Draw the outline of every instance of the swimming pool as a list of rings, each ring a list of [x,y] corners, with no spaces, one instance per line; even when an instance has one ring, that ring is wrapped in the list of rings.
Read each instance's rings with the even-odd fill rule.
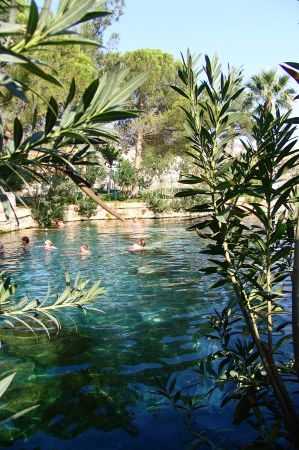
[[[12,233],[2,237],[6,251],[1,257],[1,267],[11,274],[18,285],[18,298],[27,293],[31,298],[41,298],[46,294],[49,282],[53,292],[61,292],[64,284],[64,267],[74,276],[77,272],[93,281],[100,279],[107,293],[99,299],[98,305],[105,313],[82,313],[78,310],[67,310],[72,319],[62,319],[63,330],[49,341],[43,333],[37,338],[27,333],[17,333],[13,330],[1,331],[2,348],[0,354],[1,378],[9,371],[16,371],[17,375],[2,400],[11,408],[2,410],[2,416],[38,404],[37,409],[22,417],[0,432],[0,444],[3,448],[24,449],[141,449],[183,449],[191,440],[180,416],[171,409],[165,399],[155,394],[154,377],[171,372],[178,375],[178,384],[192,386],[192,393],[203,393],[208,387],[210,381],[200,379],[194,371],[197,361],[214,342],[206,340],[208,315],[231,295],[227,289],[209,290],[210,281],[199,269],[205,264],[204,255],[198,254],[202,243],[194,232],[185,231],[189,222],[148,220],[137,228],[114,221],[68,224],[64,229],[43,231],[33,230]],[[206,428],[216,440],[222,436],[233,439],[229,405],[220,410],[220,398],[214,396],[206,407],[197,413],[195,429]],[[128,247],[141,238],[146,238],[149,250],[135,254],[128,252]],[[23,251],[19,243],[23,235],[28,235],[33,244],[29,251]],[[92,253],[87,257],[79,256],[80,243],[88,243]],[[43,249],[44,239],[51,239],[57,250],[48,252]],[[236,437],[239,443],[246,438],[248,430],[244,429],[243,437]]]

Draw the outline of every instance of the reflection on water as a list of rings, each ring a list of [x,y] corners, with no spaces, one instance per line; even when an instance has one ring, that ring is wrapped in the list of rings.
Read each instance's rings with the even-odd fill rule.
[[[16,449],[141,449],[182,449],[188,438],[181,423],[171,411],[161,408],[162,400],[154,394],[153,377],[169,372],[169,368],[179,374],[183,384],[193,383],[197,378],[192,369],[209,344],[203,336],[207,331],[207,316],[227,294],[224,290],[218,292],[207,289],[211,281],[198,271],[205,262],[199,254],[200,241],[193,233],[185,231],[186,223],[145,221],[146,226],[135,229],[112,221],[108,223],[71,224],[60,230],[15,232],[3,237],[5,249],[0,261],[1,268],[11,274],[18,285],[18,296],[44,297],[50,283],[54,292],[59,292],[63,287],[65,267],[72,275],[79,272],[93,281],[100,279],[107,293],[99,299],[99,305],[105,314],[89,313],[85,316],[76,310],[68,312],[77,325],[77,331],[72,322],[65,318],[63,332],[49,341],[44,334],[37,339],[31,335],[6,330],[1,332],[2,350],[0,354],[1,373],[17,371],[15,379],[5,397],[8,406],[2,410],[2,417],[6,417],[11,413],[36,404],[41,405],[36,410],[21,418],[11,426],[0,432],[0,445]],[[218,408],[218,402],[215,398],[204,413],[203,424],[213,430],[216,424],[230,423]],[[128,247],[141,237],[148,241],[148,251],[136,254],[128,253]],[[34,245],[26,252],[21,248],[20,239],[26,233]],[[92,253],[87,257],[80,256],[79,249],[82,243],[88,244]],[[51,239],[57,250],[48,252],[43,249],[44,239]],[[202,379],[196,390],[204,391],[208,384]]]

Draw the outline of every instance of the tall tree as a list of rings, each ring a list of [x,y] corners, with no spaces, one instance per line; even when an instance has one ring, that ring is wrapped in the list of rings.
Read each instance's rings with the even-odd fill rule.
[[[127,72],[117,68],[114,72],[95,79],[87,88],[78,102],[76,98],[76,84],[72,81],[62,107],[52,95],[43,122],[37,125],[37,111],[33,108],[32,123],[22,123],[17,116],[9,123],[4,124],[4,130],[0,119],[0,147],[2,151],[0,161],[0,189],[3,195],[9,187],[5,178],[7,169],[11,170],[22,179],[40,179],[44,173],[55,170],[65,174],[73,181],[89,196],[108,211],[111,210],[97,196],[87,180],[80,175],[75,168],[86,164],[87,157],[93,150],[95,145],[101,145],[108,140],[117,140],[111,129],[105,128],[105,123],[135,117],[137,113],[121,109],[127,99],[146,77],[144,74],[122,84]],[[33,83],[27,84],[17,77],[11,75],[9,71],[12,64],[21,65],[28,72],[36,77],[56,86],[62,86],[61,81],[32,56],[32,52],[42,48],[51,46],[84,45],[97,45],[97,43],[80,37],[74,30],[74,26],[94,18],[104,16],[108,13],[103,8],[104,0],[89,0],[81,4],[80,0],[62,0],[56,14],[52,15],[49,9],[49,1],[45,0],[43,9],[39,12],[35,1],[31,0],[28,18],[25,26],[14,22],[0,23],[0,87],[7,90],[22,101],[28,102],[28,92],[35,91]],[[9,202],[7,197],[5,202],[7,210]],[[69,28],[73,28],[70,35]],[[12,35],[14,40],[9,39]],[[10,4],[16,3],[12,0]]]
[[[124,6],[125,8],[124,0],[106,0],[104,4],[106,9],[110,12],[110,14],[93,20],[82,24],[80,30],[81,35],[87,38],[96,40],[99,44],[98,48],[93,50],[89,48],[87,50],[89,54],[92,54],[98,65],[101,66],[102,64],[102,59],[104,54],[115,49],[117,45],[119,40],[119,36],[117,33],[113,33],[107,36],[107,31],[111,25],[115,22],[117,22],[124,13]]]
[[[247,85],[248,90],[244,105],[247,108],[252,109],[257,112],[274,112],[276,107],[287,109],[291,108],[295,93],[295,90],[288,86],[289,81],[289,77],[286,75],[279,76],[276,70],[268,70],[270,71],[263,70],[261,73],[253,76]]]
[[[138,171],[140,169],[142,158],[142,151],[144,143],[156,139],[163,129],[165,130],[163,121],[177,98],[177,93],[172,91],[168,85],[175,84],[176,76],[177,63],[172,55],[155,49],[142,49],[125,53],[121,58],[121,64],[130,70],[129,75],[148,72],[148,78],[146,82],[135,91],[131,98],[131,106],[143,112],[135,123],[130,122],[126,124],[126,130],[130,143],[134,145],[135,149],[135,166]]]

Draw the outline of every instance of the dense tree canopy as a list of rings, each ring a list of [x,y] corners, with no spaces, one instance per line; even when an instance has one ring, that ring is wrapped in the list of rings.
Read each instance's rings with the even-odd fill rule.
[[[84,47],[79,45],[71,45],[63,47],[59,47],[55,49],[39,50],[32,53],[33,57],[44,62],[58,76],[62,86],[57,86],[53,84],[49,84],[46,80],[39,78],[20,67],[13,66],[7,71],[11,76],[16,77],[25,85],[31,86],[34,90],[29,97],[29,101],[34,103],[38,108],[39,119],[45,114],[47,108],[47,104],[51,96],[55,97],[56,101],[60,106],[64,103],[66,94],[66,87],[70,85],[74,78],[77,87],[76,98],[78,101],[87,87],[97,75],[97,71],[92,57],[84,51]],[[5,112],[5,121],[9,121],[16,112],[20,119],[28,123],[31,119],[32,114],[31,108],[27,108],[7,91],[2,91],[2,97],[0,97],[0,104]]]

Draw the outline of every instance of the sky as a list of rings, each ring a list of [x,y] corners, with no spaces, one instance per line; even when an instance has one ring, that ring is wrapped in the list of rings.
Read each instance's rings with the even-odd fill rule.
[[[156,48],[172,54],[180,60],[180,53],[186,54],[187,47],[194,54],[207,54],[212,57],[216,52],[223,66],[229,64],[239,68],[243,68],[245,80],[264,69],[277,68],[281,74],[285,73],[278,67],[281,62],[299,60],[299,0],[125,0],[125,10],[118,23],[109,28],[109,32],[118,32],[120,37],[118,49],[121,53],[141,48]],[[298,85],[293,81],[291,85],[298,90]],[[53,7],[59,0],[53,0]],[[42,0],[38,0],[38,5],[43,4]]]
[[[173,54],[179,60],[181,51],[184,55],[188,46],[194,54],[202,53],[211,56],[216,53],[223,64],[230,63],[238,68],[242,67],[247,78],[263,69],[278,68],[279,64],[285,61],[298,61],[299,57],[298,47],[299,37],[299,2],[295,0],[125,0],[125,13],[111,30],[120,34],[119,50],[123,52],[140,48],[157,48]]]

